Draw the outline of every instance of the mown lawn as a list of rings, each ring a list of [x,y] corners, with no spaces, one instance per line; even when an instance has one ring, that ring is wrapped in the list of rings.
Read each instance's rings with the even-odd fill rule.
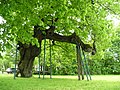
[[[13,76],[14,75],[9,75],[5,74],[5,75],[0,74],[0,90],[120,90],[120,75],[108,75],[92,76],[92,79],[94,80],[90,81],[85,80],[83,81],[79,81],[77,80],[77,76],[53,76],[53,79],[49,79],[47,75],[43,81],[42,77],[40,80],[37,76],[35,76],[31,78],[16,78],[14,81]]]

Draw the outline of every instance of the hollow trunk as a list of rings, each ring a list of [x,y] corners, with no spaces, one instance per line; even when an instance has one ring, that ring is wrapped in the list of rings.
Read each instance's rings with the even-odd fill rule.
[[[22,78],[23,77],[31,77],[32,76],[32,72],[33,64],[35,57],[39,55],[40,51],[40,50],[41,49],[36,46],[29,45],[25,45],[21,44],[19,49],[20,53],[20,60],[18,66],[18,71],[16,75],[17,77],[20,72]]]

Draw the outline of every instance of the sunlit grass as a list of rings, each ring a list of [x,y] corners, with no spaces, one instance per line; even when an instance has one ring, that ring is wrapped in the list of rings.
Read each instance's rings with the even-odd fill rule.
[[[77,78],[77,76],[53,76],[53,79],[49,79],[49,76],[45,76],[45,79],[42,79],[42,75],[40,79],[36,75],[31,78],[16,78],[14,81],[13,76],[14,75],[0,75],[0,90],[120,90],[120,76],[118,75],[100,75],[92,76],[92,81],[88,81],[86,80],[82,81],[78,81]]]

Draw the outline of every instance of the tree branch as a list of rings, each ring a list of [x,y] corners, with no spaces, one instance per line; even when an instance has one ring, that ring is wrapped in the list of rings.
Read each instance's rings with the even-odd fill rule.
[[[78,38],[80,37],[76,35],[76,33],[71,34],[73,35],[67,36],[63,36],[56,33],[54,33],[50,34],[48,30],[46,33],[46,39],[50,39],[56,41],[65,42],[74,44],[79,45],[81,46],[84,51],[88,52],[92,52],[93,49],[92,48],[89,44],[84,44],[80,38]]]
[[[79,36],[76,35],[76,33],[71,34],[73,35],[66,36],[60,35],[56,33],[54,33],[55,27],[51,27],[48,29],[44,31],[39,29],[40,30],[36,29],[35,28],[37,27],[34,27],[34,30],[36,30],[34,34],[37,35],[35,37],[37,38],[39,42],[46,38],[47,39],[53,40],[54,41],[65,42],[78,45],[81,46],[82,50],[84,50],[86,52],[94,52],[94,54],[96,50],[93,49],[95,48],[93,48],[88,44],[84,44],[84,43]]]

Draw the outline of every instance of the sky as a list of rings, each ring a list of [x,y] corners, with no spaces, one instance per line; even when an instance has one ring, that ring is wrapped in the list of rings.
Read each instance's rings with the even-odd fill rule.
[[[117,18],[117,16],[109,15],[105,18],[107,18],[107,20],[112,20],[113,26],[117,28],[120,24],[120,19]]]
[[[7,22],[3,19],[4,18],[0,16],[0,24],[6,23]]]
[[[120,20],[116,19],[118,18],[113,18],[113,24],[116,28],[117,27],[120,25]]]

